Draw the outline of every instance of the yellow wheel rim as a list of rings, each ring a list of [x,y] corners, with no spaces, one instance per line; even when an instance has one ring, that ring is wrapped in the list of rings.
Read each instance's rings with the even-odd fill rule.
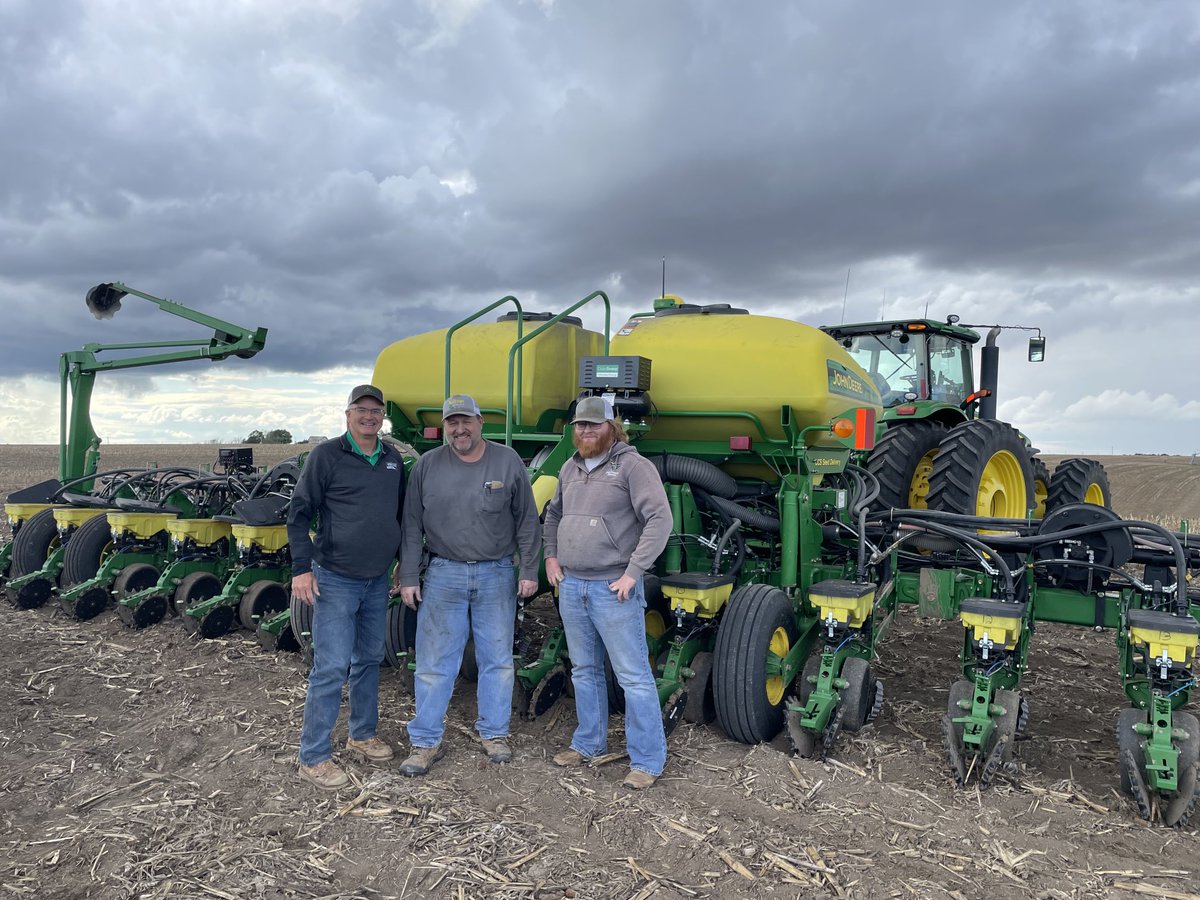
[[[768,653],[782,659],[786,656],[790,649],[790,641],[786,630],[782,626],[773,632],[768,647]],[[782,702],[785,689],[784,681],[782,675],[772,675],[767,678],[765,687],[768,700],[773,706]]]
[[[1083,500],[1086,503],[1101,506],[1106,506],[1106,500],[1103,489],[1100,485],[1094,482],[1089,484],[1085,492]]]
[[[908,508],[913,509],[928,509],[928,498],[930,477],[933,467],[933,462],[938,452],[938,448],[933,448],[922,457],[915,467],[908,498]]]
[[[666,624],[660,611],[654,610],[647,610],[644,617],[644,626],[647,638],[651,640],[655,640],[663,636],[667,630]],[[657,659],[648,649],[648,657],[652,673],[656,670]]]
[[[1026,484],[1021,467],[1016,457],[1009,451],[1003,450],[997,452],[989,459],[982,472],[977,495],[976,515],[986,517],[1011,518],[1023,518],[1027,515],[1026,502]]]
[[[1034,518],[1040,519],[1044,518],[1046,510],[1046,503],[1048,495],[1048,484],[1039,478],[1034,480]]]

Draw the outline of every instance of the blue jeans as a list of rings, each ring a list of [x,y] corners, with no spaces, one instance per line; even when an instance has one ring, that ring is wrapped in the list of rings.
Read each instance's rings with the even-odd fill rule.
[[[485,741],[509,736],[514,678],[513,643],[516,609],[516,572],[511,558],[493,561],[461,562],[435,557],[429,561],[422,588],[422,600],[417,620],[415,689],[416,713],[407,730],[413,747],[435,747],[442,741],[446,714],[470,632],[474,640],[478,670],[476,731]]]
[[[604,668],[605,651],[625,696],[627,748],[631,767],[658,777],[665,766],[667,747],[657,689],[649,661],[645,629],[645,599],[643,579],[639,578],[629,600],[621,603],[608,587],[609,580],[585,580],[567,574],[559,587],[559,613],[567,637],[578,722],[570,746],[587,758],[607,752],[608,702]]]
[[[298,761],[303,765],[312,766],[331,758],[331,735],[339,714],[342,686],[349,680],[349,736],[357,741],[375,737],[378,723],[379,666],[384,655],[386,614],[389,582],[387,573],[368,579],[343,576],[315,564],[313,568],[319,594],[314,604],[312,631],[313,665],[309,675]]]

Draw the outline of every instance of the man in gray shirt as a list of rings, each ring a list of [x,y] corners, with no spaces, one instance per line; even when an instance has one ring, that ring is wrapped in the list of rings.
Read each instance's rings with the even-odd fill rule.
[[[412,752],[399,769],[406,776],[424,775],[445,752],[442,742],[446,714],[470,630],[474,643],[478,669],[476,729],[489,760],[505,764],[512,756],[508,743],[514,673],[512,654],[517,593],[526,598],[536,594],[541,527],[526,468],[514,449],[482,439],[482,415],[473,397],[459,394],[444,401],[443,420],[447,444],[421,456],[410,474],[404,503],[402,552],[398,579],[402,601],[414,610],[420,604],[416,642],[416,714],[408,728]],[[420,575],[423,544],[429,556],[422,586]],[[514,555],[519,554],[519,572],[514,571]]]

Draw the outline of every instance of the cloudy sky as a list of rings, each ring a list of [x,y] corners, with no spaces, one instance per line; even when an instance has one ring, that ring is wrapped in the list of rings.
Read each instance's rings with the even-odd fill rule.
[[[954,312],[965,322],[1039,326],[1048,339],[1046,363],[1027,365],[1022,332],[1003,336],[1000,415],[1020,425],[1046,453],[1200,452],[1200,402],[1192,378],[1200,349],[1200,6],[1103,2],[937,3],[513,0],[195,0],[0,0],[0,443],[57,441],[58,355],[88,343],[203,337],[205,333],[132,297],[112,321],[94,321],[82,303],[89,286],[114,279],[243,325],[269,328],[267,347],[256,359],[168,366],[99,376],[93,420],[108,442],[232,439],[258,428],[285,427],[298,436],[337,431],[346,388],[367,378],[387,342],[448,323],[509,292],[530,308],[559,309],[597,288],[608,291],[620,316],[650,306],[667,256],[667,290],[695,303],[726,302],[812,324]]]

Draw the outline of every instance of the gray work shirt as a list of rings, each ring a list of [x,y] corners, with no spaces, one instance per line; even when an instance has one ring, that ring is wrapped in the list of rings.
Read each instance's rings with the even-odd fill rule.
[[[536,581],[538,577],[538,556],[541,545],[541,525],[525,465],[517,453],[509,447],[486,440],[484,454],[476,463],[465,462],[447,445],[423,454],[409,474],[404,505],[400,573],[402,586],[418,586],[423,544],[434,555],[457,561],[497,560],[520,553],[520,579]]]

